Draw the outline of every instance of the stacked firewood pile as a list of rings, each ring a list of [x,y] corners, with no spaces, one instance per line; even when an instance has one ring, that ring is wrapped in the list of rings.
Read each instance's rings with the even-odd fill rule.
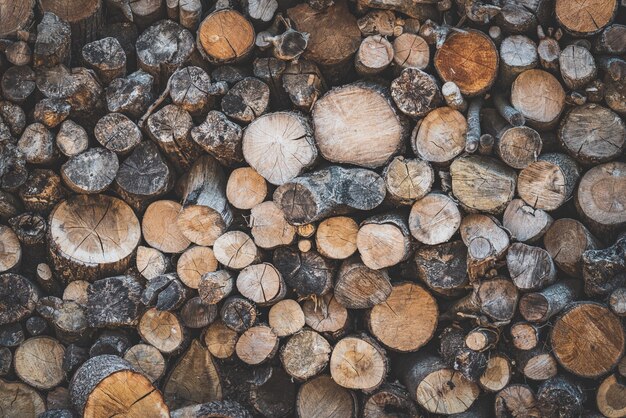
[[[541,417],[626,417],[626,157],[626,2],[611,0],[305,0],[0,0],[0,416],[13,418],[130,417],[224,418]]]

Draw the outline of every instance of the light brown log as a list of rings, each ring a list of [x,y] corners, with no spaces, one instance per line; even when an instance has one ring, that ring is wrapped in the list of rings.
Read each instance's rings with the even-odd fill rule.
[[[146,280],[150,280],[162,274],[164,274],[169,266],[169,261],[162,252],[151,247],[139,246],[136,253],[136,267],[139,272]]]
[[[228,179],[226,190],[226,195],[229,202],[238,209],[247,210],[251,209],[263,202],[267,195],[268,191],[267,183],[263,177],[251,167],[241,167],[232,171]]]
[[[509,383],[512,376],[512,369],[510,360],[504,354],[491,354],[488,360],[486,370],[480,378],[479,381],[480,386],[485,390],[489,392],[496,392],[505,388]]]
[[[305,324],[305,316],[303,310],[297,302],[291,299],[284,299],[273,305],[269,312],[268,317],[269,324],[278,337],[282,337],[294,334],[302,329]]]
[[[571,44],[563,49],[559,58],[559,66],[562,78],[566,86],[571,89],[579,89],[583,87],[595,78],[597,74],[597,66],[591,53],[588,49],[581,45]]]
[[[616,374],[612,374],[604,379],[597,390],[596,397],[596,405],[604,417],[616,418],[626,414],[626,405],[623,400],[626,399],[626,388],[621,377]]]
[[[251,211],[249,223],[251,227],[251,233],[257,246],[261,248],[270,249],[291,244],[294,240],[296,233],[296,228],[288,223],[281,209],[272,201],[267,201],[254,206]]]
[[[494,214],[498,214],[502,212],[514,196],[517,177],[513,170],[493,158],[482,156],[469,156],[456,159],[450,167],[450,173],[452,177],[452,190],[456,198],[460,201],[462,205],[473,211],[483,211]]]
[[[17,143],[17,147],[24,155],[26,162],[33,164],[51,164],[58,158],[58,152],[54,145],[54,135],[42,123],[34,123],[27,126]]]
[[[542,70],[532,69],[524,72],[519,75],[512,84],[511,93],[511,103],[526,119],[528,124],[532,127],[542,130],[548,130],[556,125],[564,108],[565,98],[565,93],[559,81],[551,74]]]
[[[576,220],[567,218],[562,218],[555,221],[545,234],[544,239],[544,245],[559,268],[567,274],[573,277],[582,278],[582,256],[585,251],[592,249],[599,249],[601,245],[597,238],[592,235],[583,224]]]
[[[388,348],[395,351],[404,352],[416,351],[429,342],[434,335],[438,320],[438,308],[435,300],[428,291],[412,283],[407,282],[394,285],[391,293],[384,303],[376,305],[368,312],[367,325],[372,335]]]
[[[617,0],[610,0],[604,1],[596,0],[580,4],[573,4],[565,0],[557,0],[555,4],[555,12],[557,20],[562,27],[571,34],[579,36],[587,36],[592,35],[600,31],[613,20],[618,4]]]
[[[69,283],[65,288],[63,292],[63,301],[74,301],[82,305],[86,305],[88,300],[87,292],[90,282],[83,280],[76,280]]]
[[[556,153],[548,153],[540,156],[538,161],[531,163],[521,171],[518,178],[517,189],[519,195],[526,203],[532,207],[549,211],[557,209],[561,206],[571,197],[580,176],[580,170],[576,162],[570,157],[564,154]]]
[[[496,325],[508,324],[515,314],[519,295],[518,290],[509,279],[503,278],[494,278],[496,279],[483,280],[476,286],[471,294],[458,301],[443,315],[442,319],[452,319],[455,317],[468,317],[472,318],[483,315],[488,324],[492,323]]]
[[[407,205],[411,204],[416,200],[423,198],[431,189],[434,182],[434,172],[429,163],[420,159],[408,159],[402,156],[398,156],[392,160],[383,172],[383,176],[387,189],[388,198],[394,203],[402,205]]]
[[[198,30],[197,43],[198,48],[209,61],[220,64],[236,62],[245,58],[251,51],[254,45],[255,33],[253,26],[238,11],[227,9],[222,9],[209,14],[201,23]]]
[[[553,355],[541,348],[537,348],[529,350],[520,350],[516,352],[516,365],[519,371],[527,378],[531,380],[542,381],[550,379],[557,375],[558,369],[557,363]]]
[[[395,213],[370,217],[362,222],[358,231],[356,240],[357,248],[364,264],[370,268],[375,269],[380,269],[393,266],[407,259],[411,252],[412,248],[409,230],[406,220],[399,214]]]
[[[468,257],[478,262],[502,258],[509,247],[510,241],[507,233],[501,227],[497,220],[489,216],[481,214],[471,214],[463,218],[460,227],[461,238],[468,248]]]
[[[298,381],[306,381],[320,373],[328,364],[332,350],[331,346],[326,339],[316,332],[308,329],[304,329],[290,337],[281,349],[280,354],[281,363],[285,371],[292,377]]]
[[[163,387],[163,395],[166,403],[171,409],[175,409],[186,406],[214,401],[222,399],[222,386],[220,377],[215,363],[210,353],[198,340],[194,339],[189,348],[182,356],[169,375],[166,380]]]
[[[142,221],[142,231],[144,239],[150,246],[165,253],[182,253],[191,243],[181,232],[176,221],[183,207],[179,203],[169,200],[160,200],[149,205],[144,214]]]
[[[391,63],[394,57],[394,51],[390,42],[380,35],[373,35],[363,39],[355,56],[355,70],[362,76],[366,76],[375,75],[385,70]]]
[[[151,380],[153,383],[162,377],[166,368],[166,362],[163,356],[159,350],[152,346],[147,344],[137,344],[128,349],[125,353],[123,358],[130,363],[132,367],[136,369]]]
[[[4,225],[0,225],[0,272],[4,272],[12,269],[20,263],[22,255],[22,249],[18,237],[10,227]]]
[[[352,258],[344,261],[337,274],[337,279],[335,285],[335,296],[338,302],[349,309],[363,309],[370,308],[385,301],[391,293],[392,289],[387,272],[384,270],[372,270],[363,264],[356,258]]]
[[[602,305],[590,302],[580,302],[567,309],[555,323],[550,338],[554,355],[562,366],[567,370],[579,376],[590,378],[594,378],[605,374],[615,366],[623,354],[625,341],[624,330],[619,319],[609,309]]]
[[[121,273],[129,267],[131,259],[141,237],[141,230],[138,220],[128,205],[121,200],[103,195],[79,195],[70,198],[56,206],[50,215],[50,254],[56,271],[67,281],[86,278],[91,280]]]
[[[430,52],[429,47],[425,40],[416,34],[410,33],[403,33],[394,40],[393,45],[394,54],[393,59],[394,63],[400,68],[415,68],[422,70],[426,68],[430,61]]]
[[[152,307],[142,315],[137,328],[139,334],[148,344],[152,345],[165,354],[175,353],[181,350],[186,337],[184,328],[175,314],[165,311],[159,311]]]
[[[287,66],[282,77],[282,86],[289,97],[289,99],[297,109],[308,113],[318,98],[322,96],[327,89],[326,82],[321,72],[315,63],[307,60],[299,60],[297,63],[293,61]]]
[[[378,85],[360,82],[343,86],[330,91],[315,103],[312,114],[316,143],[323,157],[332,162],[352,164],[370,168],[382,166],[401,150],[404,141],[408,135],[408,126],[404,117],[399,115],[387,92]],[[360,152],[355,154],[354,150],[359,148]]]
[[[537,45],[529,38],[523,35],[515,35],[507,37],[503,40],[500,46],[500,76],[498,82],[503,86],[509,86],[517,76],[526,70],[534,68],[538,65]]]
[[[445,82],[452,81],[456,83],[463,94],[472,97],[485,92],[491,87],[497,77],[498,67],[498,52],[490,38],[481,32],[474,30],[469,30],[462,32],[456,32],[449,36],[435,54],[434,65],[439,75]]]
[[[579,184],[575,202],[578,212],[587,225],[599,236],[613,237],[626,223],[625,211],[626,203],[624,199],[626,187],[626,176],[624,172],[626,164],[622,162],[608,162],[594,167],[585,173]]]
[[[389,365],[387,355],[383,349],[369,337],[361,335],[355,335],[346,337],[337,342],[332,351],[330,362],[330,372],[334,381],[341,386],[350,389],[373,390],[382,384],[388,372]]]
[[[514,243],[509,248],[506,257],[507,267],[512,280],[521,291],[528,291],[541,289],[555,282],[556,280],[556,267],[549,253],[544,249],[520,243]]]
[[[552,224],[554,220],[548,213],[543,210],[534,208],[528,205],[521,199],[514,199],[508,205],[503,215],[502,223],[504,228],[510,233],[512,239],[518,241],[523,242],[532,243],[540,239],[546,232]]]
[[[316,236],[316,246],[321,255],[334,259],[346,259],[356,252],[357,248],[357,242],[358,224],[351,218],[342,216],[327,218],[319,224]]]
[[[411,233],[419,242],[429,245],[434,245],[446,242],[456,233],[461,222],[461,214],[455,202],[450,197],[441,193],[433,192],[428,194],[414,203],[409,216],[408,223]]]
[[[357,20],[357,24],[363,36],[379,35],[386,36],[394,35],[395,20],[395,15],[393,11],[387,10],[372,10]]]
[[[219,359],[225,359],[230,357],[234,354],[238,336],[237,332],[229,328],[221,321],[214,321],[207,329],[204,339],[205,344],[211,354]]]
[[[88,149],[88,137],[84,128],[78,124],[71,120],[67,120],[62,123],[56,138],[56,144],[61,153],[67,157],[71,157],[81,153]]]
[[[523,295],[520,301],[519,308],[520,313],[525,320],[532,322],[545,322],[565,308],[569,304],[575,300],[580,293],[580,285],[574,280],[562,280],[538,292]]]
[[[35,417],[46,412],[46,403],[43,397],[34,389],[24,383],[16,382],[10,382],[0,379],[0,408],[6,416],[12,416]]]
[[[54,339],[49,337],[36,337],[27,340],[19,346],[15,353],[14,365],[17,376],[23,381],[31,386],[40,389],[49,389],[53,388],[61,383],[65,377],[61,366],[64,354],[64,346]]]
[[[217,260],[224,265],[233,269],[241,269],[253,263],[257,257],[257,247],[249,236],[243,232],[239,231],[231,231],[225,233],[216,240],[213,247],[214,253]]]
[[[265,306],[274,304],[285,296],[286,290],[286,286],[280,273],[271,263],[263,263],[261,264],[252,264],[242,269],[239,273],[236,283],[237,289],[241,295],[249,299],[254,302],[259,306]]]
[[[270,327],[263,325],[259,325],[250,328],[243,333],[239,338],[236,345],[235,350],[238,358],[245,363],[251,365],[258,365],[271,359],[278,352],[279,341],[278,337]]]
[[[328,375],[321,375],[306,382],[300,386],[296,400],[296,412],[299,418],[312,417],[343,418],[355,418],[357,411],[357,404],[356,395],[351,391],[340,386]]]
[[[332,293],[328,293],[317,300],[308,299],[304,302],[302,307],[304,312],[306,325],[321,333],[328,333],[333,336],[342,336],[345,332],[349,324],[349,311],[338,302]]]
[[[129,363],[118,356],[110,355],[101,355],[90,359],[82,365],[74,375],[70,383],[70,397],[76,410],[88,417],[105,417],[112,413],[121,414],[130,418],[136,418],[147,416],[164,418],[169,416],[169,410],[164,401],[161,393],[151,383],[149,379],[139,372],[135,371]],[[130,386],[134,390],[128,390]]]
[[[218,263],[211,248],[200,246],[193,246],[182,253],[178,260],[176,269],[179,279],[188,287],[194,289],[198,289],[202,277],[207,273],[217,271]]]
[[[532,389],[526,385],[520,384],[511,384],[496,394],[495,403],[495,414],[497,418],[504,418],[510,416],[526,416],[530,418],[538,418],[542,416],[537,404],[536,396]]]
[[[540,339],[540,328],[528,322],[519,322],[512,325],[510,329],[511,339],[512,345],[519,350],[530,350],[538,346]]]
[[[459,111],[446,107],[440,107],[432,111],[422,120],[420,125],[414,130],[412,135],[411,144],[416,155],[425,160],[434,163],[445,164],[450,162],[462,152],[465,148],[465,139],[468,126],[466,120]]]

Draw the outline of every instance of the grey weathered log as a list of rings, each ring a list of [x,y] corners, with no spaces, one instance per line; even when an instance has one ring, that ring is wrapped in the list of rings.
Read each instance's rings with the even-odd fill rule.
[[[45,66],[50,67],[59,64],[69,65],[71,53],[71,29],[69,24],[53,13],[45,12],[41,21],[37,27],[37,36],[34,49],[33,60],[34,67]]]
[[[91,148],[84,152],[71,157],[61,168],[61,175],[66,185],[72,190],[77,193],[98,193],[107,189],[115,179],[119,168],[119,162],[116,154],[104,148],[96,147],[98,148]]]
[[[110,83],[106,90],[106,95],[107,107],[110,112],[119,112],[131,117],[137,118],[145,112],[153,100],[152,90],[154,77],[150,74],[142,70],[139,70],[123,78],[117,78]]]
[[[126,75],[126,55],[120,43],[116,38],[111,37],[107,37],[87,44],[82,48],[82,59],[86,66],[94,70],[100,79],[103,85],[109,85],[112,80]]]

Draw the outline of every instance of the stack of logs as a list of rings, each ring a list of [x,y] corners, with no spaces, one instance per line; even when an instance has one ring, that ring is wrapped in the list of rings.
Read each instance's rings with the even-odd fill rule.
[[[5,417],[347,418],[422,417],[626,417],[626,154],[626,1],[613,0],[305,0],[0,0],[0,416]]]

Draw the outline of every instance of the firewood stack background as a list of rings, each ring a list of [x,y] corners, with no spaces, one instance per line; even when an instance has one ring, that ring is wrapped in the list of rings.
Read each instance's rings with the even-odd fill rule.
[[[625,319],[626,307],[626,8],[625,0],[159,0],[0,0],[0,416],[13,418],[130,417],[224,418],[543,417],[626,417]]]

